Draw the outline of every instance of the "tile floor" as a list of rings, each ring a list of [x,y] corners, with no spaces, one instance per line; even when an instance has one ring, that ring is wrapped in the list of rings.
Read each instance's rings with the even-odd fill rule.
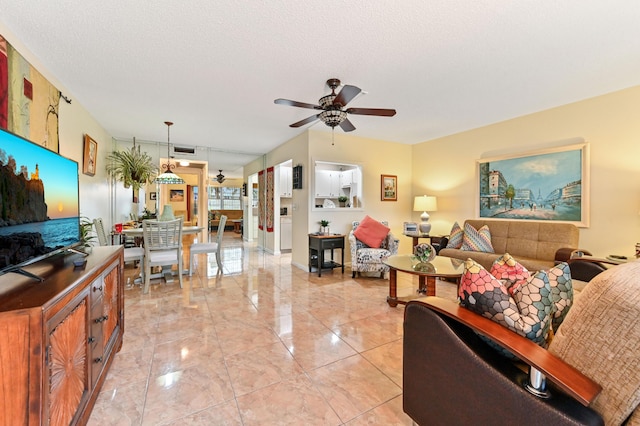
[[[243,243],[238,235],[226,232],[223,245],[224,274],[219,277],[214,255],[199,255],[197,270],[191,278],[185,276],[183,289],[175,282],[152,281],[150,293],[143,296],[140,286],[127,284],[125,291],[125,331],[123,349],[117,354],[89,421],[90,425],[358,425],[411,425],[411,419],[402,412],[402,333],[403,307],[391,308],[387,305],[388,281],[377,278],[352,278],[349,268],[324,272],[321,278],[291,265],[291,254],[273,256],[258,250],[254,244]],[[415,292],[418,279],[399,273],[399,295]],[[439,296],[455,298],[455,285],[439,281],[437,291]],[[127,264],[124,277],[134,277],[139,271]]]

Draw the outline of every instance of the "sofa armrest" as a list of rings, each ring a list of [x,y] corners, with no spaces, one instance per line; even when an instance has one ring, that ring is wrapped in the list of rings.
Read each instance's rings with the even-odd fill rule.
[[[562,262],[566,262],[573,257],[585,255],[591,255],[591,253],[587,250],[575,248],[565,247],[566,248],[561,248],[556,251],[555,256],[555,263],[557,264]]]
[[[409,302],[405,311],[405,322],[409,305],[422,304],[434,311],[468,327],[492,340],[510,351],[527,364],[535,368],[544,374],[548,380],[584,406],[588,406],[598,395],[602,389],[600,385],[596,383],[573,367],[528,339],[517,334],[495,322],[474,313],[460,306],[452,301],[436,297],[427,297],[420,300]]]
[[[385,248],[392,254],[390,255],[394,255],[398,253],[399,243],[399,239],[394,236],[390,231],[381,246]]]

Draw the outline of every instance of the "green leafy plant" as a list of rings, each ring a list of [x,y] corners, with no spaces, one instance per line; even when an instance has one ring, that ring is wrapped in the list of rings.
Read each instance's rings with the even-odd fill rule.
[[[326,227],[329,226],[330,221],[328,220],[320,220],[319,222],[322,227]]]
[[[109,175],[119,181],[123,182],[125,188],[131,187],[135,190],[138,190],[153,179],[157,173],[157,168],[152,159],[146,152],[141,152],[140,147],[134,145],[130,150],[114,151],[107,156],[107,161],[106,170]]]
[[[96,236],[92,233],[93,227],[93,222],[89,218],[85,217],[80,217],[80,240],[83,247],[88,247],[92,245],[91,243],[96,240]]]
[[[340,195],[338,198],[339,203],[340,202],[344,202],[343,203],[347,201],[348,199],[348,197],[344,195]]]

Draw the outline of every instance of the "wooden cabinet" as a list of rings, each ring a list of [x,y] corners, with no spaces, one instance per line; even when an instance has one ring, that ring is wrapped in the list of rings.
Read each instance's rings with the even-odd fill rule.
[[[73,261],[79,259],[79,255],[59,255],[25,267],[29,271],[45,279],[41,282],[12,273],[0,276],[0,371],[3,375],[0,390],[0,424],[41,425],[65,425],[86,423],[115,354],[121,347],[124,328],[123,281],[123,255],[122,246],[93,247],[84,269],[74,268]]]

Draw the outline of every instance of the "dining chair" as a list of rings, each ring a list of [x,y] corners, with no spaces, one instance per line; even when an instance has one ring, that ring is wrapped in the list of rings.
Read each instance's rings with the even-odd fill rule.
[[[143,294],[148,293],[150,284],[152,266],[164,266],[178,264],[178,274],[180,287],[183,287],[182,278],[183,269],[182,250],[182,218],[168,221],[160,221],[147,219],[142,221],[143,229],[143,236],[145,257],[144,258],[144,285]]]
[[[145,255],[143,247],[124,247],[124,262],[139,262],[142,266],[144,255]],[[93,222],[98,240],[100,246],[104,246],[111,245],[107,238],[102,218],[95,218]]]
[[[219,273],[223,273],[223,268],[221,256],[221,245],[224,231],[227,219],[227,216],[221,215],[216,236],[216,241],[212,242],[194,243],[190,245],[189,276],[192,276],[194,255],[206,253],[215,253]]]

